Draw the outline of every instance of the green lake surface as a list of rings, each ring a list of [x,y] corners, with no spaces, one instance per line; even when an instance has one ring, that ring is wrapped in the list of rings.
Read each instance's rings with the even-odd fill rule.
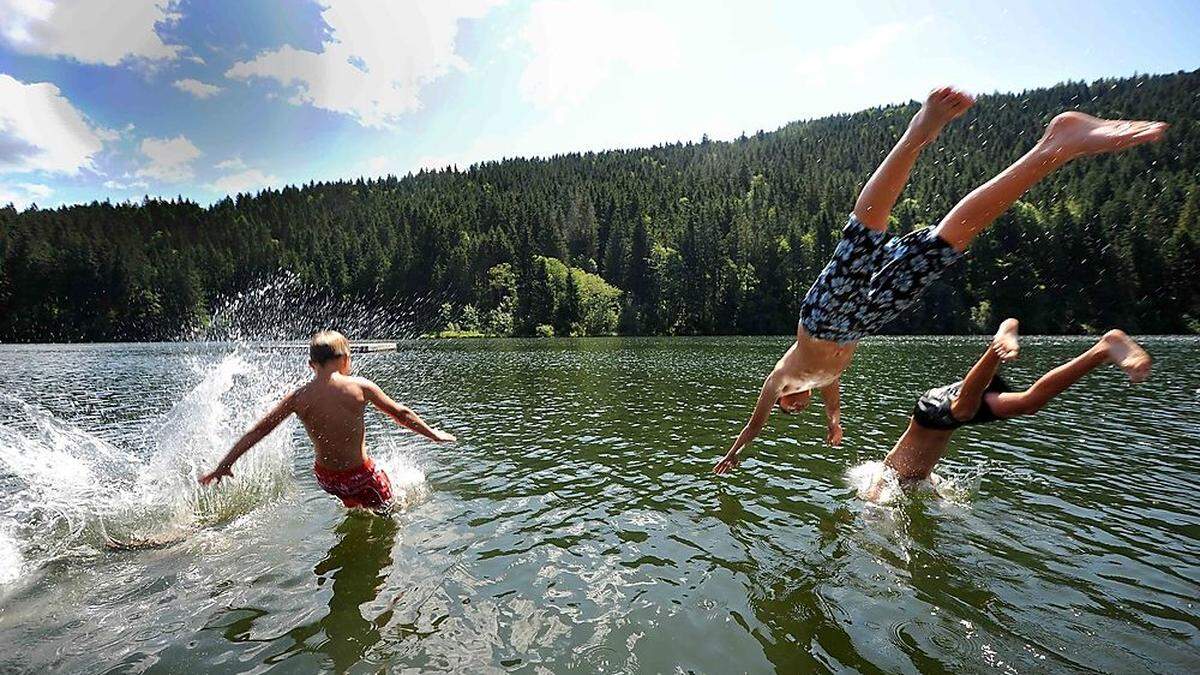
[[[0,346],[0,672],[493,672],[552,673],[1055,672],[1184,673],[1200,671],[1200,340],[1150,337],[1143,342],[1157,361],[1150,383],[1134,387],[1113,367],[1094,372],[1034,417],[963,429],[938,471],[951,485],[945,498],[913,494],[879,507],[859,500],[857,476],[892,447],[920,391],[961,378],[986,344],[986,338],[909,337],[868,339],[843,379],[844,447],[827,448],[819,404],[800,416],[775,415],[736,473],[719,479],[709,472],[749,416],[758,387],[790,338],[753,338],[410,341],[397,352],[356,356],[355,369],[461,441],[439,446],[400,430],[374,411],[368,414],[368,447],[391,476],[402,504],[390,517],[348,512],[313,479],[311,445],[293,420],[235,465],[233,480],[209,491],[194,482],[278,396],[306,378],[304,353],[226,344]],[[1020,387],[1092,344],[1088,338],[1024,338],[1021,358],[1003,372]],[[158,544],[145,550],[111,550],[108,541]]]

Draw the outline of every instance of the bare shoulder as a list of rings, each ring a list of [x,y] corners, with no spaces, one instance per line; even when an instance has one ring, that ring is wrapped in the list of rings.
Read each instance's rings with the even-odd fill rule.
[[[372,381],[367,378],[359,376],[352,376],[347,379],[354,384],[365,389],[379,389],[379,387]]]
[[[351,385],[358,389],[366,400],[373,400],[379,396],[382,392],[380,388],[372,381],[364,377],[358,376],[352,376],[347,379]]]
[[[310,388],[309,384],[305,384],[287,393],[281,400],[281,404],[285,405],[289,408],[295,411],[299,410],[306,402]]]

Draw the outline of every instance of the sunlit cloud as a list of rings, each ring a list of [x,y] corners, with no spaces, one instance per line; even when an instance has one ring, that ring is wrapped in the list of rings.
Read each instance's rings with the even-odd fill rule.
[[[41,199],[45,199],[55,192],[52,188],[44,184],[28,183],[19,183],[11,185],[0,184],[0,207],[10,204],[19,209],[24,209]]]
[[[15,50],[27,54],[70,58],[81,62],[113,66],[128,59],[155,61],[175,58],[183,50],[180,46],[165,43],[157,30],[160,25],[176,21],[179,17],[175,10],[175,3],[164,0],[120,0],[116,2],[103,2],[92,0],[0,0],[0,16],[4,16],[0,30],[0,38]]]
[[[140,151],[150,162],[137,171],[137,175],[165,182],[176,183],[187,181],[194,177],[194,171],[191,163],[202,155],[201,151],[187,138],[181,135],[170,139],[146,138],[141,142]]]
[[[401,115],[421,108],[420,92],[425,85],[452,72],[468,70],[468,63],[457,54],[455,46],[461,20],[481,17],[492,7],[500,3],[495,0],[465,0],[453,2],[426,0],[398,3],[386,3],[369,0],[328,0],[322,15],[331,32],[319,53],[288,45],[258,54],[254,59],[236,63],[225,73],[230,79],[274,81],[286,91],[287,101],[295,105],[307,105],[348,115],[367,127],[391,127]]]
[[[130,180],[130,176],[126,175],[123,180],[105,180],[102,186],[110,190],[125,191],[137,189],[148,189],[149,185],[146,181],[136,180]]]
[[[87,120],[62,94],[58,87],[46,82],[25,84],[8,75],[0,74],[0,142],[0,172],[19,172],[38,171],[73,175],[85,168],[93,168],[93,158],[102,150],[102,140],[97,130]]]
[[[223,176],[212,183],[210,187],[213,191],[225,195],[233,195],[252,192],[267,187],[279,184],[281,179],[273,175],[266,174],[262,171],[257,169],[248,169],[240,172]]]
[[[217,94],[223,91],[221,87],[190,78],[177,80],[171,84],[172,86],[193,96],[200,99],[208,98]]]

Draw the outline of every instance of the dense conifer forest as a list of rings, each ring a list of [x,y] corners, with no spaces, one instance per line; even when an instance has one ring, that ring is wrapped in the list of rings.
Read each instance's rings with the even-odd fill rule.
[[[421,330],[451,329],[496,334],[784,334],[794,332],[801,298],[832,251],[858,190],[917,110],[915,102],[791,124],[724,143],[709,140],[639,149],[508,160],[379,179],[316,183],[227,198],[206,208],[185,200],[82,204],[52,209],[0,209],[0,342],[174,339],[206,326],[218,301],[286,271],[331,297],[437,298]],[[1029,148],[1053,114],[1071,108],[1103,116],[1167,120],[1173,125],[1164,142],[1117,155],[1075,161],[1030,192],[974,245],[967,258],[945,274],[917,307],[889,327],[890,332],[957,333],[991,330],[1003,316],[1018,316],[1026,333],[1089,333],[1116,325],[1138,333],[1200,333],[1200,73],[1196,72],[1074,83],[1010,94],[984,96],[924,154],[892,218],[897,233],[936,223],[954,202]]]

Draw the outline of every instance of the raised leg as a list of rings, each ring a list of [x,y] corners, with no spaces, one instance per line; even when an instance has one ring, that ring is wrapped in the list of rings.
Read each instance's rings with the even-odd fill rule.
[[[1144,381],[1149,375],[1152,363],[1150,356],[1131,338],[1121,330],[1111,330],[1088,350],[1074,359],[1048,372],[1024,392],[993,393],[988,395],[988,405],[998,417],[1011,417],[1034,414],[1053,398],[1064,391],[1092,370],[1106,363],[1112,363],[1123,369],[1133,383]]]
[[[964,379],[958,395],[951,403],[951,413],[957,420],[970,420],[979,409],[986,391],[1001,363],[1013,361],[1019,355],[1018,321],[1012,317],[1002,323],[987,350],[972,368]]]
[[[934,232],[959,251],[964,250],[971,241],[1032,186],[1068,161],[1084,155],[1106,153],[1161,139],[1167,125],[1161,122],[1112,120],[1105,120],[1076,112],[1066,112],[1055,117],[1035,147],[998,175],[972,192],[951,209]]]
[[[870,229],[882,231],[886,229],[890,213],[906,183],[917,158],[924,147],[933,141],[948,122],[962,115],[975,101],[970,95],[949,87],[943,87],[930,93],[927,99],[903,135],[865,185],[859,196],[854,209],[854,216]]]

